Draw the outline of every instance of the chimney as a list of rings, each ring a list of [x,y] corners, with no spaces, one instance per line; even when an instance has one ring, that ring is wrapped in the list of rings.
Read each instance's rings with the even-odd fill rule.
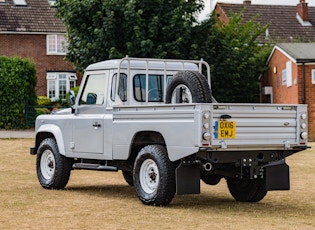
[[[303,22],[307,22],[309,21],[308,12],[308,3],[305,2],[305,0],[300,0],[300,2],[297,6],[297,12],[298,16],[302,19]]]
[[[244,0],[243,3],[245,5],[251,5],[251,0]]]

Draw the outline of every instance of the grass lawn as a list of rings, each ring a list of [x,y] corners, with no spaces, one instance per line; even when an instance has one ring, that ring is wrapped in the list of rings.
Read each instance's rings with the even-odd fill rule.
[[[197,195],[176,196],[168,207],[153,207],[143,205],[138,199],[133,187],[128,186],[120,172],[72,171],[70,180],[65,190],[44,190],[37,181],[35,165],[36,157],[29,154],[29,147],[33,145],[33,139],[0,139],[1,150],[0,175],[0,229],[7,229],[157,229],[241,229],[281,229],[285,230],[292,229],[315,229],[315,145],[311,143],[312,149],[306,150],[289,157],[286,162],[290,165],[291,191],[276,191],[268,192],[267,196],[259,203],[242,203],[234,201],[229,193],[224,180],[214,187],[201,183],[201,194]]]

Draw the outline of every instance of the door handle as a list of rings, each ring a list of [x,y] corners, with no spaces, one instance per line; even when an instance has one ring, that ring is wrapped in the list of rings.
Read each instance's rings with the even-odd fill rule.
[[[93,127],[97,128],[101,127],[101,124],[97,123],[99,122],[94,122],[93,125]]]

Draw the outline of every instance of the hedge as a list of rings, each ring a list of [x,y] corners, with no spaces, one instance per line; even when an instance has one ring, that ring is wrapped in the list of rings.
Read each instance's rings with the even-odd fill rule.
[[[33,61],[27,59],[23,59],[15,57],[4,57],[0,56],[0,128],[10,129],[13,128],[25,128],[25,121],[24,123],[25,116],[25,108],[28,98],[36,98],[35,88],[36,84],[36,70]],[[34,99],[34,105],[36,102]]]

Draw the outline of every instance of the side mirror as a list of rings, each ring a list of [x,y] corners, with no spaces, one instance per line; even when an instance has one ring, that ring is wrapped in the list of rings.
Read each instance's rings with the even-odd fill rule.
[[[75,113],[75,105],[74,107],[75,103],[75,94],[73,90],[70,90],[69,93],[69,101],[71,108],[71,112],[74,113]]]
[[[86,104],[93,104],[91,105],[96,104],[97,98],[97,94],[93,93],[88,93],[87,95],[87,99]]]
[[[72,107],[75,103],[75,94],[73,90],[70,90],[69,93],[69,102],[71,106]]]

